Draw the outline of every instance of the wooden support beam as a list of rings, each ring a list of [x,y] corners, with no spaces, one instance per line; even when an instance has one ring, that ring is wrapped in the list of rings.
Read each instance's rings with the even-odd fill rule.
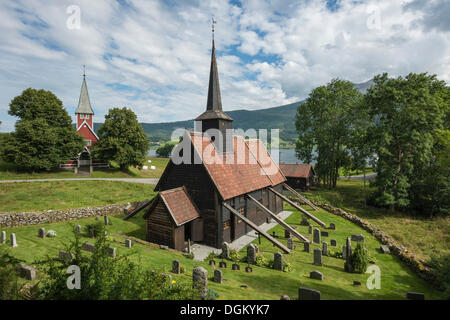
[[[323,222],[307,211],[299,206],[299,205],[292,201],[291,200],[275,190],[273,188],[269,187],[269,190],[273,192],[274,194],[278,196],[303,213],[308,217],[323,227],[325,227],[326,226],[324,222]]]
[[[253,229],[266,238],[276,246],[288,254],[290,253],[290,249],[289,249],[260,228],[250,220],[243,216],[236,210],[227,203],[222,201],[222,205],[239,218],[241,219],[248,225]]]
[[[146,201],[136,208],[123,218],[123,220],[127,220],[132,217],[136,215],[139,212],[150,204],[155,198],[153,198],[151,199]]]
[[[246,196],[251,200],[259,207],[278,223],[282,226],[301,241],[304,242],[310,242],[308,238],[307,238],[302,235],[289,225],[286,223],[281,219],[274,213],[267,208],[253,197],[247,194]]]
[[[310,207],[316,211],[320,210],[310,201],[310,200],[303,196],[294,189],[285,183],[283,183],[283,187],[287,190],[292,194],[297,197],[302,201],[309,205]]]

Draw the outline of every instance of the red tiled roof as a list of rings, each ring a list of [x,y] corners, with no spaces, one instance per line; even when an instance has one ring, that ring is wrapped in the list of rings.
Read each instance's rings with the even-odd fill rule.
[[[279,167],[286,177],[302,178],[306,178],[310,177],[310,173],[312,169],[313,171],[311,164],[302,164],[299,163],[295,164],[279,164]]]
[[[195,205],[192,201],[185,188],[183,187],[176,188],[160,192],[159,195],[164,202],[172,217],[177,225],[179,226],[194,219],[199,217],[200,215]]]
[[[197,133],[191,133],[190,137],[195,149],[202,159],[206,169],[222,197],[225,200],[266,187],[276,185],[287,180],[281,172],[272,159],[260,140],[255,140],[245,141],[241,136],[234,136],[233,142],[234,144],[233,152],[228,152],[223,155],[218,154],[209,138],[203,136]]]

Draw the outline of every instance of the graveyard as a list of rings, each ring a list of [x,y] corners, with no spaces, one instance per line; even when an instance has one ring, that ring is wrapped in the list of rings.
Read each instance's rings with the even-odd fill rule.
[[[233,261],[215,258],[215,266],[211,266],[208,258],[203,261],[195,261],[179,252],[144,241],[145,237],[145,222],[141,213],[124,222],[122,214],[108,216],[109,224],[106,228],[115,256],[125,255],[143,267],[160,271],[171,275],[173,280],[179,283],[192,283],[193,270],[197,266],[203,267],[208,273],[208,288],[217,293],[219,300],[248,299],[266,299],[277,300],[284,295],[297,300],[299,287],[303,287],[320,291],[322,299],[405,299],[407,291],[424,293],[426,299],[440,299],[440,293],[419,277],[394,255],[380,252],[380,243],[373,236],[351,222],[320,209],[314,212],[315,216],[327,224],[335,223],[335,230],[321,228],[310,220],[312,228],[321,230],[321,242],[327,242],[328,256],[321,254],[322,265],[314,265],[314,248],[323,253],[323,244],[310,243],[309,252],[305,252],[304,244],[295,238],[291,240],[285,237],[284,229],[279,225],[267,231],[279,241],[293,248],[290,254],[281,254],[283,265],[288,266],[284,271],[276,270],[267,266],[250,265],[252,273],[246,270],[247,245],[240,252],[239,270],[232,270]],[[67,246],[74,237],[73,231],[78,224],[81,228],[82,241],[92,244],[94,240],[86,234],[86,226],[96,221],[95,217],[66,222],[6,228],[6,243],[1,245],[9,248],[10,253],[27,265],[36,267],[36,262],[48,256],[57,257],[61,250],[67,250]],[[365,284],[370,274],[348,273],[344,271],[345,260],[333,256],[338,252],[342,253],[342,246],[353,234],[355,239],[362,235],[372,263],[381,269],[381,288],[369,290]],[[253,242],[258,248],[257,256],[264,257],[269,263],[280,250],[262,236],[259,243],[258,237]],[[309,233],[309,227],[301,224],[303,214],[286,204],[283,209],[294,211],[285,221],[313,241],[313,235]],[[45,228],[47,234],[51,229],[55,233],[54,237],[39,238],[39,228]],[[178,261],[184,272],[180,274],[171,272],[174,259]],[[215,270],[221,270],[222,282],[218,283],[214,281]],[[16,235],[17,247],[12,248],[9,238],[12,233]],[[219,267],[220,262],[226,262],[226,268]],[[132,246],[128,249],[127,240],[131,240]],[[36,280],[43,275],[37,271]],[[356,241],[352,241],[352,247],[356,247]],[[98,217],[99,222],[103,222],[103,217]]]

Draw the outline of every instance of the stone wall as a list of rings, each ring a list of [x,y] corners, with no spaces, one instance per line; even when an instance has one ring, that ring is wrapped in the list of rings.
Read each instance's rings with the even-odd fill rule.
[[[319,203],[313,203],[317,206],[331,213],[342,217],[356,224],[364,229],[371,234],[383,244],[389,246],[392,253],[398,257],[409,266],[422,278],[436,285],[436,280],[432,272],[432,269],[424,265],[425,261],[419,258],[413,253],[408,251],[408,249],[397,241],[392,237],[380,229],[369,222],[353,214],[347,212],[342,209],[333,207],[331,205]]]
[[[127,204],[112,204],[103,206],[58,210],[50,210],[38,212],[29,212],[7,213],[0,213],[0,227],[11,227],[49,223],[73,220],[95,216],[113,215],[123,213]],[[142,202],[136,202],[131,204],[134,208]]]

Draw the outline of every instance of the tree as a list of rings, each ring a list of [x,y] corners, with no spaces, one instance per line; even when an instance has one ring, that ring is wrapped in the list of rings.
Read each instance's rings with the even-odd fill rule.
[[[51,91],[39,90],[28,88],[21,95],[14,98],[10,104],[9,114],[19,118],[15,125],[15,131],[6,139],[2,154],[2,158],[17,165],[20,169],[31,170],[49,170],[59,165],[62,161],[76,157],[82,149],[84,145],[82,137],[78,135],[72,124],[72,119],[64,108],[62,103]]]
[[[373,140],[373,146],[378,158],[376,168],[377,176],[374,184],[378,188],[374,198],[377,204],[390,207],[391,209],[412,207],[417,209],[418,201],[430,186],[433,190],[434,179],[442,178],[443,170],[440,174],[436,171],[439,160],[438,148],[439,134],[444,128],[445,119],[449,117],[448,112],[449,108],[448,89],[443,81],[437,80],[435,75],[421,74],[409,74],[404,78],[400,77],[393,79],[384,74],[374,77],[375,85],[368,89],[363,103],[368,107],[373,124],[370,134]],[[448,180],[446,186],[448,195]],[[441,147],[446,144],[441,143]]]
[[[296,117],[296,128],[299,135],[296,145],[296,153],[299,158],[308,163],[316,160],[315,170],[322,182],[330,188],[335,187],[337,182],[339,168],[347,165],[351,160],[350,158],[349,147],[352,141],[350,138],[354,129],[355,118],[358,118],[358,106],[361,101],[362,97],[361,93],[357,90],[351,82],[337,79],[334,79],[325,86],[321,86],[313,90],[304,104],[299,106]]]
[[[158,156],[166,158],[169,157],[170,154],[177,143],[175,142],[168,142],[166,143],[158,148],[157,148],[156,152]]]
[[[149,149],[149,140],[144,132],[142,127],[138,121],[136,116],[132,110],[124,107],[110,109],[107,115],[105,115],[105,122],[99,129],[99,140],[92,148],[93,156],[100,159],[111,160],[119,164],[121,170],[124,171],[130,166],[141,166],[145,160]]]

